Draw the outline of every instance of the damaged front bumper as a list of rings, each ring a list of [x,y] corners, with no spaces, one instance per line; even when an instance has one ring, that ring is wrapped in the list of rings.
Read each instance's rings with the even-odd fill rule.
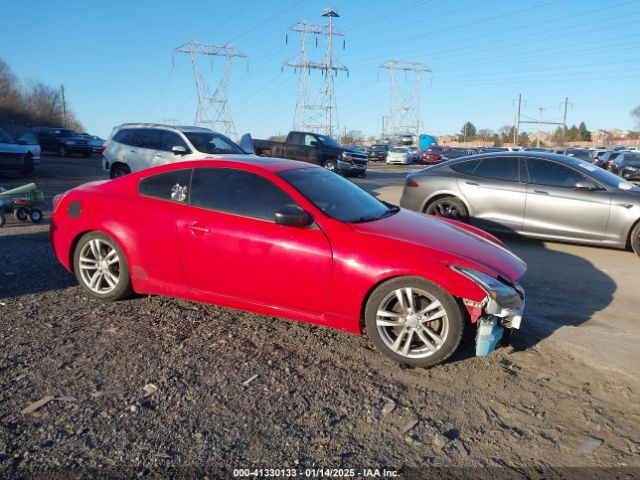
[[[518,283],[509,282],[501,278],[497,279],[475,270],[459,268],[453,269],[475,282],[488,295],[480,302],[476,302],[466,299],[462,302],[471,310],[477,312],[477,319],[478,331],[476,339],[476,355],[485,356],[493,351],[502,338],[505,328],[512,329],[520,329],[525,303],[525,291]]]

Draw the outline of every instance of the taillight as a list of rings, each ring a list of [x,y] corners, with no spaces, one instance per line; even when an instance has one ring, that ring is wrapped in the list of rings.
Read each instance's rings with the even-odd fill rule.
[[[405,182],[405,186],[410,187],[417,187],[419,186],[417,182],[410,177],[407,177],[406,181]]]
[[[99,152],[102,156],[103,155],[107,148],[107,147],[103,145],[103,146],[100,147]]]

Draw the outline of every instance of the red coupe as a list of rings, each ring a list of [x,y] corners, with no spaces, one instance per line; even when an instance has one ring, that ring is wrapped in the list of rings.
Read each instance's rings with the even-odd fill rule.
[[[424,367],[442,362],[458,348],[465,326],[478,325],[477,353],[483,356],[495,348],[504,328],[519,328],[525,296],[517,282],[527,266],[496,238],[471,226],[412,212],[381,202],[341,176],[307,163],[279,159],[257,158],[181,162],[140,171],[114,180],[88,183],[55,197],[50,236],[59,261],[76,276],[83,289],[94,298],[116,301],[136,292],[172,296],[328,326],[357,334],[364,329],[379,350],[398,362]]]

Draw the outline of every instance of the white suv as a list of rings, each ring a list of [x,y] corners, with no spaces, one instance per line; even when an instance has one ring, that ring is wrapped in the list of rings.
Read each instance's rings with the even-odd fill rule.
[[[101,151],[103,158],[103,168],[109,172],[111,178],[119,177],[129,173],[159,165],[176,162],[208,158],[232,158],[237,155],[241,155],[244,159],[248,155],[245,151],[228,138],[207,128],[193,127],[177,127],[155,124],[124,124],[114,128],[110,137],[104,144]]]

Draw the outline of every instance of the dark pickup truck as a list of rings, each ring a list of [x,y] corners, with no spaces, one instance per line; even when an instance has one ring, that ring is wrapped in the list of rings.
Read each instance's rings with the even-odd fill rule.
[[[279,142],[254,139],[253,144],[256,155],[297,160],[323,166],[329,170],[342,174],[350,174],[365,177],[368,164],[368,154],[341,146],[331,137],[314,133],[295,131],[290,131],[285,142]]]

